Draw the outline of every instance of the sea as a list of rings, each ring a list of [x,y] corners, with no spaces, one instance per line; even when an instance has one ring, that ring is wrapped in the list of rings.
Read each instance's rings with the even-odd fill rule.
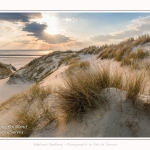
[[[34,59],[46,54],[53,52],[53,50],[0,50],[0,62],[7,64],[11,64],[12,65],[17,69],[19,69],[19,68],[24,66],[28,63]]]

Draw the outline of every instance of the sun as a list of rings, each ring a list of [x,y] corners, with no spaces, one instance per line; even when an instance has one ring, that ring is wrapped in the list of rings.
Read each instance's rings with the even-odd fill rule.
[[[49,16],[48,14],[42,14],[42,18],[40,22],[43,23],[44,23],[48,26],[47,27],[44,32],[48,33],[49,34],[58,34],[58,29],[57,25],[58,27],[57,22],[57,18],[53,16]]]
[[[45,31],[43,31],[49,34],[58,34],[58,31],[56,27],[50,26],[52,27],[47,27]]]

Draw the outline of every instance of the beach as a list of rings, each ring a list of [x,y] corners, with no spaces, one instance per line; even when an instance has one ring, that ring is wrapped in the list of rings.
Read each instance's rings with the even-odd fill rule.
[[[7,64],[11,64],[12,65],[17,69],[20,69],[18,68],[22,67],[31,61],[36,58],[39,58],[41,55],[46,54],[52,52],[52,50],[44,50],[46,51],[40,50],[1,50],[0,53],[0,62]]]

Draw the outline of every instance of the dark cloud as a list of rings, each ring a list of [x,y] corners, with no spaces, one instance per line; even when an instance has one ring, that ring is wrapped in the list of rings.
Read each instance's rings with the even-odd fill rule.
[[[25,22],[29,22],[30,19],[41,18],[42,17],[41,13],[0,13],[0,20],[7,21],[15,22],[20,21]]]
[[[37,33],[37,35],[40,34],[42,33],[40,32],[43,32],[47,27],[47,25],[43,24],[41,24],[34,22],[32,23],[27,23],[23,29],[23,31],[31,32],[36,35]]]
[[[34,23],[27,23],[23,29],[21,30],[26,31],[31,33],[27,34],[27,36],[33,36],[37,38],[38,40],[42,40],[46,42],[46,43],[53,44],[64,43],[72,40],[70,38],[60,34],[56,34],[54,35],[48,34],[45,32],[44,31],[48,26],[44,24],[41,24],[33,22]]]

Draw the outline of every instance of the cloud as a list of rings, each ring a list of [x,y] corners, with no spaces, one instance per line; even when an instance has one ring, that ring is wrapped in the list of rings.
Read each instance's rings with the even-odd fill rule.
[[[43,32],[48,26],[44,24],[40,24],[35,22],[31,23],[27,23],[23,29],[22,30],[24,31],[31,32],[35,35],[38,34],[36,35],[41,34],[41,32]]]
[[[104,35],[100,35],[91,37],[89,38],[93,41],[99,42],[98,41],[100,42],[107,41],[114,39],[115,40],[119,39],[123,39],[136,36],[139,35],[140,35],[150,32],[150,16],[146,16],[148,17],[141,17],[137,19],[132,20],[130,24],[126,25],[126,29],[121,31],[115,32],[110,34]]]
[[[31,19],[41,18],[42,17],[41,13],[0,13],[0,20],[5,21],[16,22],[20,21],[25,22],[29,22],[30,18]]]
[[[13,28],[9,27],[4,27],[4,31],[7,32],[13,32],[15,30]]]
[[[66,37],[66,36],[60,34],[56,34],[52,35],[45,32],[44,31],[48,26],[44,24],[40,24],[35,22],[31,23],[27,23],[23,29],[22,30],[22,31],[26,31],[30,33],[26,35],[29,36],[33,36],[37,38],[38,40],[42,40],[46,42],[46,43],[53,44],[63,43],[67,42],[72,41],[70,37]]]
[[[16,40],[13,42],[24,44],[29,44],[31,42],[29,40],[25,40],[19,39],[20,40]]]
[[[102,41],[100,42],[104,41],[107,41],[112,38],[112,35],[97,35],[99,36],[94,36],[90,38],[91,40],[96,41]]]
[[[49,43],[50,49],[57,50],[79,50],[83,48],[88,47],[90,44],[86,41],[80,41],[74,40],[66,43],[54,44],[50,44]]]
[[[74,18],[66,18],[62,20],[69,22],[73,21],[74,22],[78,20]]]

